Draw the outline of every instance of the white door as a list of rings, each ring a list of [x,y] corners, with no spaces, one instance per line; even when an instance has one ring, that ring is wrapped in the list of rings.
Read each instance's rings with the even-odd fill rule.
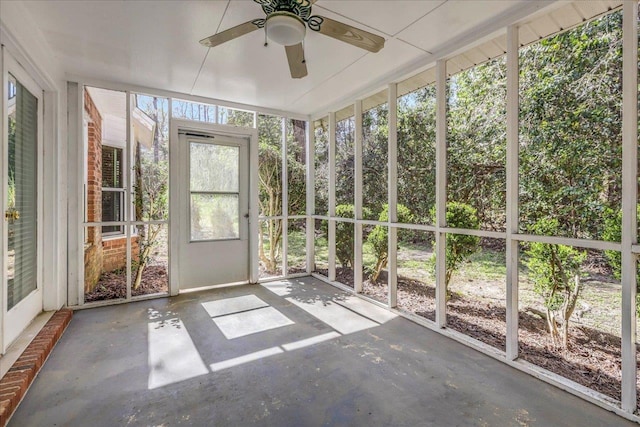
[[[179,135],[178,199],[180,227],[178,257],[178,281],[180,290],[216,285],[249,281],[249,264],[250,260],[249,241],[249,139],[219,134],[186,132]]]
[[[3,241],[3,265],[2,292],[3,336],[1,348],[2,354],[43,308],[40,267],[41,263],[42,231],[39,226],[42,222],[42,208],[40,191],[42,136],[42,91],[38,86],[12,58],[5,54],[4,63],[6,67],[3,102],[2,151],[3,194],[2,201],[4,216],[2,231]]]

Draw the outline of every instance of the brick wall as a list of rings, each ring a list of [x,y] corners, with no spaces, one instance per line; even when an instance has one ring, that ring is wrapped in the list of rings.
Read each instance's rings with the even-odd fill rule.
[[[102,218],[102,118],[88,91],[84,89],[84,109],[89,119],[88,128],[87,153],[87,172],[86,205],[88,222],[100,222]],[[87,231],[84,259],[85,283],[84,288],[86,293],[92,291],[96,286],[103,268],[103,258],[102,235],[100,227],[87,227]]]
[[[84,107],[88,117],[87,163],[86,204],[88,222],[102,222],[102,133],[103,119],[88,91],[84,90]],[[126,237],[118,237],[103,239],[101,227],[88,227],[85,248],[84,258],[85,284],[84,288],[85,292],[92,292],[100,278],[101,272],[109,272],[126,268]],[[137,260],[139,252],[138,237],[132,237],[132,260]]]
[[[24,396],[55,345],[62,335],[72,316],[72,310],[63,309],[55,313],[47,323],[31,342],[5,375],[0,380],[0,427],[6,426],[11,416]]]
[[[102,241],[103,253],[103,262],[102,267],[103,271],[112,271],[126,268],[126,237],[121,237],[119,238],[113,238],[107,239]],[[132,260],[137,260],[139,253],[138,237],[133,235],[131,243]]]

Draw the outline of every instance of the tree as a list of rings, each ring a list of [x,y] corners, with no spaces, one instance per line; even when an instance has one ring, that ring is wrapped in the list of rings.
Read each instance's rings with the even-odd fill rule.
[[[168,147],[167,143],[168,127],[168,113],[165,99],[161,98],[136,95],[136,106],[148,116],[154,123],[152,149],[144,149],[140,142],[136,140],[133,172],[135,177],[134,188],[134,204],[136,220],[141,221],[155,221],[168,219]],[[141,285],[143,274],[150,261],[153,250],[160,245],[162,232],[164,225],[148,223],[136,225],[138,242],[138,258],[135,264],[137,268],[133,282],[132,288],[137,290]]]
[[[259,207],[261,216],[270,217],[282,216],[283,187],[282,174],[283,125],[281,117],[258,115],[259,163],[258,169],[259,187]],[[290,212],[304,212],[306,199],[304,144],[306,140],[300,134],[301,129],[305,129],[304,122],[292,120],[286,134],[287,151],[288,187],[288,195],[289,199],[288,208]],[[259,237],[259,257],[268,272],[273,272],[277,270],[281,253],[281,243],[283,232],[283,221],[279,219],[269,219],[264,222]]]
[[[506,218],[506,62],[503,56],[486,63],[461,72],[451,77],[449,83],[447,126],[447,141],[448,145],[447,158],[447,190],[448,198],[474,207],[479,221],[484,229],[497,230],[504,230]]]
[[[370,275],[370,278],[373,283],[377,281],[382,270],[387,266],[388,260],[388,226],[376,225],[367,237],[367,241],[373,248],[376,259],[376,264]],[[411,223],[413,219],[411,212],[408,208],[398,203],[397,208],[398,222],[405,223]],[[389,222],[389,217],[388,204],[385,204],[379,216],[378,221],[383,222]]]
[[[527,229],[540,219],[553,216],[561,219],[557,233],[562,236],[600,239],[604,224],[604,209],[619,209],[621,197],[621,102],[622,98],[621,61],[622,36],[621,13],[615,12],[571,30],[521,49],[520,132],[520,206],[523,229]]]
[[[552,337],[554,344],[567,348],[569,324],[582,288],[581,277],[581,267],[586,258],[587,253],[565,245],[532,242],[525,252],[527,259],[525,263],[529,272],[529,277],[534,285],[534,291],[544,299],[545,314],[548,330]],[[557,219],[541,219],[533,226],[531,231],[536,234],[553,235],[557,233],[560,226]],[[561,333],[557,328],[561,322]]]
[[[362,181],[364,198],[363,205],[369,209],[368,217],[364,215],[364,219],[374,219],[379,216],[388,200],[387,186],[388,168],[388,105],[385,103],[365,111],[362,115],[362,147],[363,157],[362,161],[363,169]]]
[[[479,237],[470,235],[447,233],[445,242],[446,248],[446,258],[445,285],[447,300],[450,296],[448,287],[454,272],[474,253],[478,250],[480,241]],[[469,205],[457,202],[448,202],[446,208],[446,227],[466,229],[479,229],[479,222],[476,209]],[[435,208],[431,212],[433,223],[437,222]]]
[[[273,116],[258,115],[259,163],[258,171],[259,185],[259,207],[261,216],[273,217],[282,215],[282,118]],[[273,272],[277,270],[281,247],[280,243],[283,231],[281,219],[270,219],[265,222],[259,235],[259,257],[268,272]],[[266,242],[270,243],[265,251]]]
[[[397,129],[398,153],[398,201],[406,206],[410,206],[416,222],[424,223],[429,221],[431,210],[435,204],[435,121],[436,111],[435,84],[423,88],[405,95],[398,99],[398,124]]]

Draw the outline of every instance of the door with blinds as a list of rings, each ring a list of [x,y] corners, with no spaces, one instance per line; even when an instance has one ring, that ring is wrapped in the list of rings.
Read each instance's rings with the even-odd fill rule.
[[[42,103],[42,91],[18,64],[5,54],[5,87],[3,99],[4,120],[3,133],[3,205],[4,210],[3,245],[4,262],[3,285],[3,329],[1,350],[3,354],[9,346],[41,311],[43,306],[42,299],[40,266],[41,230],[41,197],[39,189],[41,153]]]

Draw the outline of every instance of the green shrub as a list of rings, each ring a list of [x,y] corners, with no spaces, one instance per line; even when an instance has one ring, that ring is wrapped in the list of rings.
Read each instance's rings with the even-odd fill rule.
[[[367,237],[367,241],[372,247],[377,260],[374,268],[369,278],[374,282],[376,282],[382,270],[387,266],[388,258],[388,226],[375,226]],[[397,207],[398,222],[405,223],[411,223],[413,220],[413,216],[408,208],[402,204],[398,204]],[[382,211],[379,216],[378,220],[381,222],[388,222],[389,218],[388,205],[385,204]]]
[[[587,256],[586,252],[564,245],[533,242],[525,252],[527,259],[525,263],[529,271],[529,278],[533,283],[535,292],[543,298],[548,329],[555,344],[561,344],[565,349],[568,345],[568,333],[569,323],[581,291],[581,267]],[[531,227],[531,231],[535,234],[552,236],[558,234],[559,224],[557,219],[540,219]],[[562,323],[562,336],[558,329],[558,323]]]
[[[620,242],[622,234],[622,210],[615,211],[611,209],[607,209],[605,212],[603,236],[603,240],[615,242]],[[605,250],[604,254],[608,264],[612,270],[612,274],[616,279],[621,280],[621,274],[622,270],[621,261],[621,252],[614,250]],[[637,292],[636,301],[636,312],[639,317],[640,315],[640,292]],[[640,271],[637,271],[636,280],[636,286],[639,291],[640,289]],[[640,205],[638,207],[640,210]]]
[[[354,263],[354,228],[353,223],[338,221],[336,224],[336,256],[341,265],[344,267],[352,268]],[[343,218],[355,218],[354,211],[354,205],[350,204],[336,205],[336,216]],[[369,216],[369,209],[363,206],[363,217]]]
[[[603,240],[615,242],[620,242],[622,233],[622,210],[615,211],[611,209],[606,209],[604,215],[604,221]],[[608,264],[612,270],[613,275],[617,279],[621,279],[621,251],[605,250],[604,253]]]
[[[446,238],[446,260],[445,287],[448,298],[449,294],[448,286],[454,272],[474,253],[478,250],[480,241],[478,236],[455,234],[447,233]],[[466,229],[479,229],[479,221],[476,209],[468,204],[457,202],[447,202],[446,219],[446,227]],[[431,218],[434,225],[436,222],[435,207],[431,212]]]

